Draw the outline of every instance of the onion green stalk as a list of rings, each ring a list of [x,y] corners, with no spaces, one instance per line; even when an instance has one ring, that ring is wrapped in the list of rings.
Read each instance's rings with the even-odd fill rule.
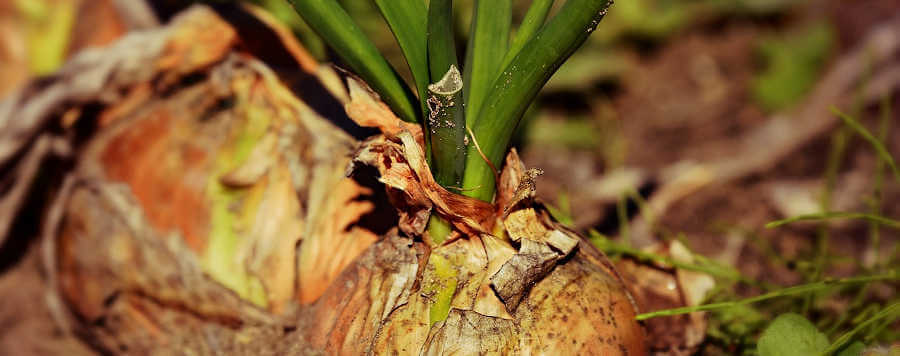
[[[505,68],[515,57],[521,50],[534,36],[543,25],[552,7],[554,0],[534,0],[525,15],[516,33],[508,51],[505,56],[500,68]]]
[[[444,187],[460,187],[465,162],[458,157],[465,157],[466,151],[464,130],[465,122],[462,95],[463,85],[461,76],[455,65],[451,65],[449,69],[441,80],[428,86],[428,116],[427,120],[428,134],[431,138],[432,167],[436,181]]]
[[[475,118],[467,117],[474,135],[473,139],[478,141],[485,156],[492,162],[494,167],[500,167],[511,137],[519,121],[531,102],[551,76],[564,62],[590,35],[605,15],[610,4],[610,0],[568,0],[559,11],[520,51],[495,81],[490,91],[486,93],[485,105]],[[482,157],[473,145],[470,145],[463,182],[464,194],[485,201],[491,201],[495,190],[494,174],[491,167]]]
[[[413,77],[424,109],[424,101],[426,97],[426,89],[430,81],[426,48],[426,8],[423,0],[374,0],[392,31],[403,53]]]
[[[432,84],[428,88],[428,105],[424,124],[427,149],[430,153],[429,157],[432,171],[437,182],[446,188],[460,187],[464,168],[466,151],[464,146],[465,132],[465,113],[463,95],[463,81],[458,69],[455,45],[453,38],[452,15],[452,0],[432,0],[428,9],[427,34],[428,63]]]
[[[511,23],[512,4],[510,0],[476,0],[476,5],[466,53],[466,58],[464,66],[465,97],[467,122],[471,124],[485,101],[488,92],[499,74],[502,62],[508,48]]]
[[[361,77],[380,94],[395,113],[405,121],[418,122],[422,112],[416,109],[418,100],[399,75],[379,52],[373,43],[364,35],[362,31],[336,0],[289,0],[295,10],[357,74]]]

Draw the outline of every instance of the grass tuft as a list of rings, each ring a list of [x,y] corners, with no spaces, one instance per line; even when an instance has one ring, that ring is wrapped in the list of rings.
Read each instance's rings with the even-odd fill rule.
[[[773,228],[778,227],[792,223],[803,221],[822,221],[836,219],[863,219],[874,222],[896,229],[900,229],[900,221],[881,216],[866,213],[846,212],[826,212],[822,213],[806,214],[784,219],[770,222],[765,225],[766,228]]]

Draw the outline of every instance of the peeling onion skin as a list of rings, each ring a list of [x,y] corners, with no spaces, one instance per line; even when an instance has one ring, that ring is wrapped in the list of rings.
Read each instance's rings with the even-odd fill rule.
[[[429,328],[427,302],[414,288],[417,268],[427,248],[420,242],[410,243],[409,238],[394,235],[377,242],[344,271],[315,303],[289,316],[297,323],[290,347],[333,354],[413,354],[421,352],[473,350],[523,354],[561,354],[641,355],[645,353],[642,328],[634,319],[635,312],[621,282],[607,271],[609,266],[596,262],[596,252],[583,242],[572,256],[532,287],[513,315],[513,320],[482,316],[476,312],[454,309],[451,315],[463,313],[470,316],[461,332],[436,337],[437,329],[461,326],[437,324]],[[207,279],[198,277],[198,271],[175,270],[157,277],[139,268],[141,261],[148,261],[149,257],[124,259],[111,248],[127,247],[126,254],[155,255],[156,261],[176,266],[177,260],[160,261],[159,255],[174,257],[171,250],[148,238],[139,247],[128,241],[128,230],[113,221],[108,224],[106,205],[87,188],[76,190],[69,207],[82,213],[70,216],[63,235],[63,286],[67,299],[84,320],[108,320],[92,329],[113,345],[126,344],[133,350],[151,350],[159,347],[160,340],[207,330],[223,343],[236,335],[256,335],[251,343],[238,345],[255,352],[274,342],[284,343],[276,322]],[[189,338],[170,345],[196,350],[208,347],[201,340]],[[165,284],[164,276],[181,279],[200,278],[203,283],[189,286]],[[101,244],[110,244],[109,252],[100,255],[85,253]],[[147,311],[156,327],[148,329],[143,320]],[[166,286],[151,293],[146,288],[153,285]],[[505,325],[502,334],[490,326]],[[474,324],[473,320],[484,319],[482,324]],[[182,254],[189,250],[182,245]],[[108,276],[101,279],[89,276]]]
[[[514,354],[548,354],[646,355],[642,326],[634,319],[635,309],[622,283],[607,271],[608,266],[599,265],[586,253],[578,252],[533,286],[510,320],[486,316],[470,310],[453,309],[447,320],[429,327],[427,303],[414,291],[405,291],[398,294],[387,293],[389,281],[405,280],[397,276],[398,251],[404,261],[412,261],[415,253],[424,247],[408,247],[403,238],[395,237],[378,242],[357,264],[345,271],[319,301],[313,305],[315,320],[310,340],[316,348],[322,347],[329,354],[449,354],[477,354],[481,353]],[[396,308],[378,329],[372,317],[383,313],[388,306]],[[440,332],[453,327],[456,332]],[[405,303],[397,302],[404,297],[408,298]],[[452,326],[444,323],[461,322]]]

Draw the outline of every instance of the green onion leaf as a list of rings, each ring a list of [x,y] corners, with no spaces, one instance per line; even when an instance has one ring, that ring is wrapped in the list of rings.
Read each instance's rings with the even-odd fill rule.
[[[500,72],[503,59],[507,52],[512,18],[512,7],[511,0],[476,0],[476,4],[466,55],[464,70],[466,114],[467,123],[472,124]]]
[[[611,2],[607,0],[568,0],[562,7],[557,15],[552,19],[530,40],[526,44],[494,82],[484,101],[485,105],[474,118],[468,115],[467,119],[475,135],[472,139],[478,142],[486,158],[492,162],[494,167],[500,167],[511,137],[519,121],[531,102],[551,76],[565,61],[590,35],[605,15]],[[479,153],[474,145],[470,145],[463,182],[464,194],[486,201],[491,201],[495,190],[494,173]]]
[[[423,109],[427,86],[430,82],[429,77],[426,49],[426,16],[427,12],[423,0],[374,0],[382,15],[390,27],[405,57],[416,84]]]
[[[452,15],[452,0],[431,0],[428,10],[427,31],[427,44],[428,60],[431,82],[438,82],[447,72],[451,65],[458,66],[457,56],[454,39]]]
[[[521,50],[527,42],[531,40],[538,31],[543,25],[552,7],[554,0],[534,0],[530,6],[517,30],[508,52],[504,58],[501,68],[505,68],[515,57]]]
[[[432,0],[429,5],[427,26],[428,30],[428,62],[432,82],[439,82],[434,85],[434,90],[429,86],[429,99],[433,104],[454,103],[454,107],[444,107],[442,112],[427,111],[426,115],[429,119],[425,121],[426,143],[432,170],[438,183],[447,188],[461,186],[461,179],[465,161],[465,150],[463,142],[465,138],[465,123],[462,93],[462,79],[457,68],[457,56],[455,47],[452,17],[452,0]],[[460,88],[448,88],[448,84],[458,83]],[[447,95],[452,89],[460,89],[448,97]]]
[[[430,141],[432,157],[432,169],[436,181],[444,187],[458,187],[450,191],[457,191],[460,186],[465,162],[466,147],[464,143],[465,135],[465,122],[462,95],[463,84],[461,76],[455,65],[451,65],[449,69],[441,80],[428,86],[429,96],[427,102],[429,110],[426,125],[428,130],[427,135],[431,137]]]
[[[370,40],[365,35],[343,8],[334,0],[289,0],[298,14],[312,27],[357,74],[378,92],[395,113],[405,121],[417,122],[421,111],[416,109],[418,100],[396,71],[392,68]]]

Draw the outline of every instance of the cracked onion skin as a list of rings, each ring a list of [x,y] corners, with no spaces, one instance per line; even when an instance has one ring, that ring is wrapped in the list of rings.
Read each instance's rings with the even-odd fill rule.
[[[394,237],[380,241],[355,264],[341,275],[319,301],[312,306],[317,323],[313,326],[311,343],[329,354],[443,354],[463,355],[486,354],[545,354],[646,355],[642,328],[634,319],[635,312],[631,301],[621,282],[609,272],[610,266],[598,261],[596,251],[577,252],[532,288],[510,320],[486,316],[470,310],[452,309],[447,319],[429,327],[427,302],[413,292],[390,293],[405,278],[403,270],[413,271],[416,256],[425,249],[416,243],[411,246],[406,238]],[[378,316],[386,313],[388,317],[380,322]]]

